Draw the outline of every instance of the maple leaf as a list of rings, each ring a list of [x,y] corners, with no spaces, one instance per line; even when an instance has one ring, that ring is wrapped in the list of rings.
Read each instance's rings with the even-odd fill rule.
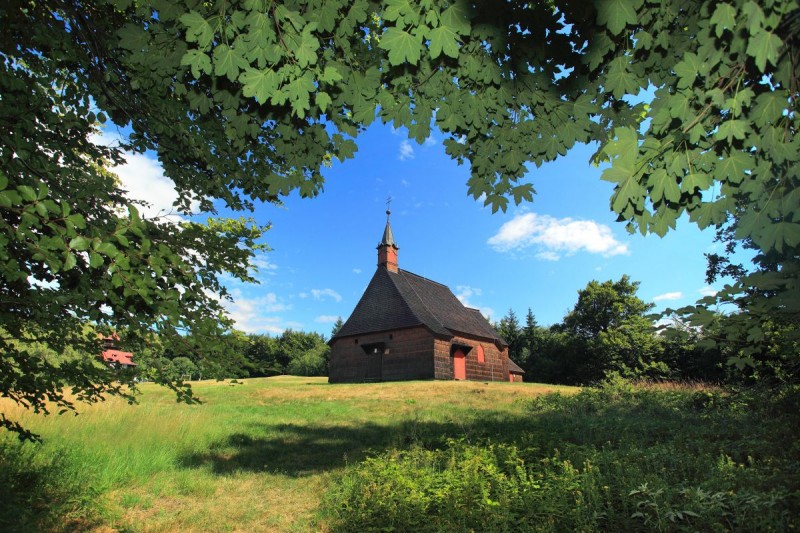
[[[399,65],[405,63],[417,64],[419,62],[422,49],[421,44],[421,38],[416,37],[405,31],[397,28],[392,27],[388,29],[383,33],[379,47],[387,51],[389,59],[391,65]]]
[[[597,6],[597,22],[604,25],[615,35],[620,34],[626,26],[635,24],[637,20],[636,10],[641,7],[643,0],[601,0]]]
[[[246,97],[255,97],[259,104],[265,104],[275,93],[281,79],[276,72],[269,68],[260,70],[248,68],[240,75],[239,80],[243,85],[243,95]]]

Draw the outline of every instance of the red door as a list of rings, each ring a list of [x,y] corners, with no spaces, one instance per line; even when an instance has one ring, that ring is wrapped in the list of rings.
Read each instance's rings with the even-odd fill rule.
[[[454,379],[459,380],[466,380],[466,373],[465,354],[459,349],[455,351],[453,356],[454,372]]]

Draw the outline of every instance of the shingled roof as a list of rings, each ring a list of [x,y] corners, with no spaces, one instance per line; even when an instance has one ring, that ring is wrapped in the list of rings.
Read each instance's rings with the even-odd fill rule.
[[[446,286],[401,269],[395,272],[379,267],[351,315],[336,335],[332,339],[422,325],[438,335],[450,338],[457,334],[465,334],[493,341],[500,346],[507,346],[505,342],[478,310],[465,307]]]

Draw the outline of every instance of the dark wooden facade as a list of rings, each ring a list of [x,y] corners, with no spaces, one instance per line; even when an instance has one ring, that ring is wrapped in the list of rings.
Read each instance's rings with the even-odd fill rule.
[[[383,238],[378,248],[378,268],[354,311],[330,342],[331,350],[328,379],[331,383],[412,380],[423,379],[501,381],[510,381],[507,344],[477,310],[465,307],[446,286],[397,268],[397,248],[388,220]]]

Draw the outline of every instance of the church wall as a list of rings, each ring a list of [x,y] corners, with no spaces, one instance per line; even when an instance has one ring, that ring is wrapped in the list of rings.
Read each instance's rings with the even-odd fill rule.
[[[369,358],[380,358],[380,381],[427,379],[434,379],[433,350],[433,336],[426,327],[416,327],[340,338],[335,340],[332,345],[329,368],[329,381],[333,383],[365,381],[368,377],[369,365],[377,363],[374,359],[370,362]],[[367,355],[362,348],[363,344],[384,343],[386,353],[375,355]]]
[[[451,355],[451,347],[453,343],[466,345],[474,347],[466,354],[466,379],[478,381],[508,381],[509,377],[507,348],[501,351],[493,342],[469,336],[457,336],[450,340],[436,339],[434,343],[434,362],[436,379],[453,380],[453,359]],[[484,362],[479,362],[477,346],[483,346],[484,354]]]

